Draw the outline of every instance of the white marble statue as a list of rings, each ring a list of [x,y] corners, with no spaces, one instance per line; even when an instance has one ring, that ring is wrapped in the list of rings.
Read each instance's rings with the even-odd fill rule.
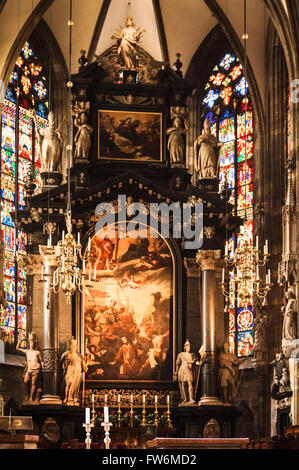
[[[168,143],[167,147],[169,151],[170,155],[170,163],[175,164],[179,163],[180,164],[184,163],[184,142],[182,136],[188,131],[182,125],[182,117],[175,117],[173,120],[173,126],[167,129],[166,134],[169,135]]]
[[[48,116],[48,126],[44,128],[40,128],[38,123],[34,112],[33,116],[35,123],[35,127],[39,144],[41,157],[41,168],[42,172],[54,172],[59,171],[61,161],[63,140],[61,130],[60,130],[63,123],[63,120],[60,124],[56,130],[55,127],[55,117],[53,111],[51,111]]]
[[[28,338],[28,340],[24,339],[19,340],[17,344],[16,349],[26,355],[26,360],[24,372],[25,372],[24,379],[24,384],[26,396],[24,402],[24,403],[33,402],[38,403],[41,393],[41,389],[40,384],[41,374],[43,366],[43,361],[41,353],[37,348],[37,340],[36,340],[33,332],[30,332]],[[22,347],[23,342],[27,343],[27,347]]]
[[[180,405],[191,405],[195,403],[194,396],[194,389],[193,385],[194,377],[192,369],[193,364],[199,364],[195,356],[191,351],[191,346],[189,340],[187,340],[184,345],[184,352],[179,353],[177,357],[176,364],[176,370],[174,374],[174,380],[178,380],[179,387],[180,391],[181,399],[182,400]]]
[[[285,295],[287,301],[287,305],[282,307],[281,311],[283,315],[282,338],[284,340],[292,340],[296,339],[296,297],[294,293],[289,289]]]
[[[72,337],[70,341],[68,350],[62,354],[61,359],[62,368],[64,372],[65,390],[64,403],[70,406],[79,406],[80,403],[79,398],[79,393],[80,387],[82,380],[82,373],[86,372],[87,368],[86,364],[83,358],[77,351],[77,347],[76,340]]]
[[[195,140],[194,145],[195,171],[198,172],[198,178],[201,179],[208,178],[206,179],[217,178],[218,158],[218,147],[222,145],[222,144],[218,142],[216,137],[211,134],[211,126],[209,120],[205,118],[203,131],[201,135]]]
[[[118,48],[117,52],[123,63],[126,69],[135,69],[138,64],[138,43],[141,37],[142,33],[141,29],[135,27],[133,21],[132,17],[127,17],[126,25],[119,33],[115,33],[112,37],[112,39],[116,39],[118,42]]]
[[[75,159],[88,159],[91,142],[90,134],[92,134],[93,130],[92,126],[87,123],[87,115],[85,112],[81,112],[78,116],[76,116],[74,120],[74,124],[78,129],[78,130],[74,138],[75,146],[75,151],[74,155]]]

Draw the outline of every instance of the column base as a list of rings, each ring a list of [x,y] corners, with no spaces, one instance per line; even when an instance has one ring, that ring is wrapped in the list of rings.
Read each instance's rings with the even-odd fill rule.
[[[202,397],[199,402],[198,404],[199,406],[204,405],[209,405],[216,406],[214,405],[220,406],[224,406],[224,404],[216,397]]]
[[[43,405],[62,405],[62,401],[60,397],[55,395],[45,395],[40,399],[39,404]]]

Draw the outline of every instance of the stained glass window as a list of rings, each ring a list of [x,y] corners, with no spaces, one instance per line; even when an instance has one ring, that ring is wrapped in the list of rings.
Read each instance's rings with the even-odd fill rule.
[[[211,122],[211,131],[222,144],[219,154],[219,173],[220,185],[227,181],[231,194],[229,202],[233,205],[233,213],[241,217],[253,234],[253,157],[254,153],[253,144],[253,111],[248,89],[248,85],[244,75],[242,66],[233,54],[227,52],[213,69],[207,84],[202,102],[202,121],[206,118]],[[252,300],[246,307],[239,305],[237,296],[230,292],[228,315],[229,341],[230,351],[240,356],[249,356],[253,354],[253,317]],[[236,235],[229,240],[229,253],[233,252],[237,239]]]
[[[26,335],[27,307],[27,295],[26,270],[18,265],[15,254],[26,255],[26,234],[15,227],[15,213],[25,205],[25,187],[29,166],[34,168],[36,185],[40,187],[40,157],[36,138],[35,125],[32,115],[33,109],[36,114],[37,125],[41,127],[45,126],[48,113],[48,89],[45,69],[38,59],[31,45],[26,42],[19,55],[6,92],[4,105],[2,109],[0,133],[1,141],[0,193],[1,205],[1,226],[4,249],[4,283],[7,299],[7,308],[0,308],[0,328],[4,334],[4,340],[9,343],[15,344],[18,339]]]

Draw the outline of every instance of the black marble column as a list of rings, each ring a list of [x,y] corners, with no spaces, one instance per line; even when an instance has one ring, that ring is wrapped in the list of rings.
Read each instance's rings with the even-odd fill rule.
[[[58,296],[53,290],[50,285],[53,279],[53,274],[57,266],[54,251],[44,247],[40,247],[41,254],[43,255],[44,265],[44,282],[43,311],[43,343],[44,343],[42,352],[43,362],[43,394],[39,404],[50,404],[61,405],[62,401],[59,395],[59,383],[58,379],[59,369],[59,341],[58,318]]]

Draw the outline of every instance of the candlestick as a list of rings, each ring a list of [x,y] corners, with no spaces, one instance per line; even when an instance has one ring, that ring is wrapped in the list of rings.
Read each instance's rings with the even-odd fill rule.
[[[134,415],[133,406],[133,396],[131,393],[131,402],[130,417],[130,427],[133,427],[133,413]]]
[[[92,396],[92,419],[91,421],[94,426],[95,423],[95,398],[93,393]]]
[[[86,408],[85,411],[85,422],[86,424],[90,424],[90,408]]]
[[[170,418],[170,398],[168,394],[167,397],[167,422],[168,426],[170,429],[174,427],[173,426]]]
[[[121,399],[120,400],[120,396],[118,393],[118,428],[122,427],[121,426],[121,407],[120,403]]]
[[[155,409],[154,416],[155,414],[155,419],[154,423],[157,428],[158,426],[158,402],[157,395],[155,395]]]
[[[103,422],[105,423],[101,423],[101,427],[102,426],[104,427],[105,435],[104,439],[105,449],[109,449],[110,447],[111,440],[110,437],[110,428],[112,425],[113,424],[109,422],[107,423]]]
[[[104,406],[104,422],[107,423],[109,422],[109,411],[108,406]]]
[[[86,443],[86,449],[90,449],[91,447],[91,428],[95,427],[94,426],[93,424],[89,423],[83,423],[83,427],[85,428],[86,434],[85,445]]]
[[[146,418],[145,403],[145,396],[143,393],[143,404],[142,417],[142,421],[141,425],[144,426],[146,425]]]

